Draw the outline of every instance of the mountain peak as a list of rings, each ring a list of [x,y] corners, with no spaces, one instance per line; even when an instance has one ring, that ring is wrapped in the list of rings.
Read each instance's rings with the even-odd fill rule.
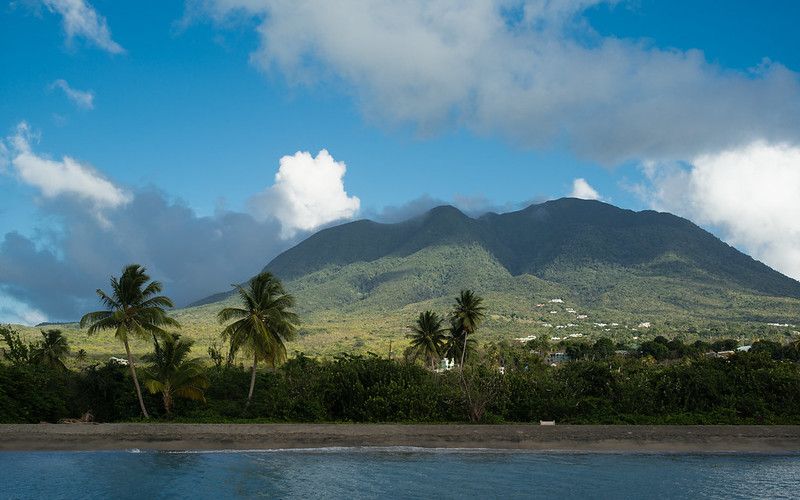
[[[425,215],[430,216],[450,216],[470,218],[460,210],[454,206],[450,205],[440,205],[429,210]]]
[[[574,294],[596,294],[602,288],[612,290],[620,276],[638,276],[645,280],[657,277],[700,288],[713,284],[721,289],[773,296],[800,297],[800,283],[743,254],[689,221],[670,214],[650,211],[634,212],[601,201],[563,198],[532,205],[519,211],[474,218],[449,205],[436,207],[416,218],[395,224],[349,223],[320,231],[272,260],[265,268],[288,281],[325,269],[338,269],[354,264],[362,265],[388,258],[404,258],[439,248],[480,248],[513,278],[525,275],[574,288]],[[424,274],[417,274],[421,284],[427,280]],[[727,290],[720,296],[729,297]]]

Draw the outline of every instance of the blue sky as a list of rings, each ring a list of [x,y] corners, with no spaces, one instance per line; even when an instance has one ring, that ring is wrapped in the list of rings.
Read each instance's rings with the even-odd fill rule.
[[[727,241],[789,275],[799,278],[797,222],[765,230],[764,220],[798,212],[798,172],[800,35],[793,24],[800,16],[798,2],[760,2],[634,1],[472,2],[468,9],[453,1],[409,2],[401,12],[392,2],[372,2],[368,10],[348,1],[331,10],[329,3],[219,0],[179,2],[131,2],[71,0],[28,0],[0,5],[0,129],[5,151],[0,177],[0,321],[69,318],[91,301],[92,290],[129,258],[143,261],[185,301],[198,298],[256,270],[278,252],[323,225],[346,219],[408,214],[441,201],[475,212],[513,209],[528,201],[572,195],[595,196],[625,208],[669,210],[691,218]],[[225,213],[263,235],[250,252],[210,255],[192,247],[168,256],[144,222],[147,217],[190,237],[232,231]],[[30,273],[46,268],[66,281],[90,280],[88,292],[68,284],[49,291]],[[244,262],[220,266],[218,274],[197,282],[185,275],[222,258]],[[339,162],[348,166],[344,176],[324,175]],[[66,155],[80,167],[61,170]],[[175,272],[176,259],[196,264]],[[785,196],[777,200],[762,193],[776,189]],[[325,148],[331,159],[324,163],[316,154]],[[274,180],[279,167],[285,169],[284,182]],[[752,207],[741,214],[743,196]]]

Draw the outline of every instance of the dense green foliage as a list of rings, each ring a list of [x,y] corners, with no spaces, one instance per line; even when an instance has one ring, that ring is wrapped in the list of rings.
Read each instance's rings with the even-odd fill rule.
[[[464,372],[470,392],[468,401],[456,370],[439,374],[423,367],[422,363],[371,356],[340,355],[331,359],[317,359],[298,354],[280,367],[257,372],[256,394],[250,407],[245,407],[250,367],[207,364],[202,370],[208,382],[204,401],[175,399],[172,418],[181,421],[370,422],[461,422],[470,420],[474,406],[482,406],[481,422],[534,422],[553,419],[561,423],[800,423],[800,351],[797,344],[755,343],[749,352],[735,352],[726,357],[709,355],[711,345],[660,338],[652,341],[666,349],[654,351],[644,343],[637,349],[622,350],[609,339],[544,346],[541,342],[484,344]],[[91,412],[97,421],[125,421],[137,418],[137,402],[127,367],[113,362],[66,371],[30,361],[14,362],[8,358],[0,364],[0,422],[50,422]],[[145,402],[156,418],[168,418],[158,395],[145,394]],[[575,359],[552,367],[545,362],[549,351],[568,352]],[[722,341],[716,347],[728,347],[736,341]],[[660,362],[651,353],[659,352]]]
[[[281,282],[269,272],[263,272],[250,280],[248,287],[236,286],[240,301],[240,307],[227,307],[219,311],[217,316],[221,324],[234,320],[223,329],[222,338],[230,343],[230,359],[241,349],[253,359],[250,389],[248,393],[247,404],[252,400],[258,362],[262,360],[274,366],[287,360],[285,342],[292,339],[295,335],[299,318],[291,309],[294,305],[294,297],[286,293]]]
[[[61,330],[55,329],[41,330],[42,340],[31,347],[31,362],[39,364],[44,364],[54,368],[67,369],[64,361],[70,350],[67,339],[63,335]]]
[[[131,337],[145,338],[152,337],[154,341],[160,336],[167,336],[166,327],[181,327],[177,321],[166,314],[165,309],[173,307],[172,299],[160,294],[163,288],[160,282],[151,280],[144,267],[132,263],[124,268],[119,278],[110,277],[111,293],[109,294],[98,288],[95,292],[106,309],[87,313],[80,320],[80,327],[88,327],[88,334],[92,335],[103,331],[112,330],[116,339],[124,344],[128,364],[142,413],[145,418],[149,416],[144,402],[135,367],[135,362],[130,350],[129,341]]]
[[[208,382],[203,361],[201,358],[186,359],[194,342],[182,340],[178,334],[169,334],[154,342],[154,353],[143,356],[143,361],[151,363],[149,367],[143,371],[143,384],[151,394],[161,394],[165,412],[169,415],[176,398],[204,401],[203,389],[208,386]]]
[[[442,327],[443,321],[436,312],[430,311],[425,311],[419,315],[414,325],[409,326],[411,332],[408,336],[410,343],[408,351],[409,357],[415,360],[419,358],[423,359],[431,368],[435,368],[436,364],[441,358],[445,349],[446,329]]]

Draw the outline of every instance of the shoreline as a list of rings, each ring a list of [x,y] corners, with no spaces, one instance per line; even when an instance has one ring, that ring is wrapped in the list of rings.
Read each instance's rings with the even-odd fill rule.
[[[337,448],[414,448],[474,450],[508,450],[550,452],[625,453],[800,453],[800,426],[652,425],[569,425],[545,426],[522,424],[483,425],[453,424],[227,424],[118,423],[112,424],[0,424],[0,451],[101,451],[138,449],[142,450],[173,451],[275,450]]]

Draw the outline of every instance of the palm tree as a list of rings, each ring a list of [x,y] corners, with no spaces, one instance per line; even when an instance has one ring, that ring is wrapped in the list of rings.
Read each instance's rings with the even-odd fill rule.
[[[474,333],[478,326],[485,316],[484,312],[485,308],[482,305],[483,299],[470,290],[462,290],[456,300],[452,314],[453,323],[463,334],[463,347],[461,350],[461,357],[460,366],[463,370],[465,356],[467,349],[468,335]]]
[[[443,354],[446,329],[442,327],[443,320],[434,312],[428,310],[423,313],[420,313],[414,325],[410,326],[412,333],[406,336],[411,340],[411,346],[416,356],[421,354],[425,356],[426,362],[430,365],[431,369],[435,369],[435,362]]]
[[[86,314],[80,320],[81,327],[88,327],[88,334],[91,335],[104,330],[114,330],[116,338],[123,343],[126,351],[129,367],[142,413],[145,418],[149,418],[143,399],[129,345],[129,336],[144,338],[157,335],[166,337],[166,332],[161,328],[166,326],[179,327],[178,322],[166,315],[165,308],[174,307],[172,302],[168,297],[158,294],[163,290],[159,281],[151,281],[144,268],[136,263],[125,267],[120,278],[112,277],[110,281],[112,290],[110,296],[98,288],[96,292],[107,309]]]
[[[285,342],[294,337],[299,319],[297,315],[289,310],[295,303],[294,297],[286,293],[280,280],[268,272],[263,272],[250,280],[247,288],[237,285],[232,285],[238,291],[243,307],[228,307],[218,312],[218,319],[221,324],[236,319],[224,328],[222,334],[223,340],[229,340],[232,354],[242,349],[253,357],[253,361],[250,386],[246,406],[250,405],[254,389],[257,365],[261,359],[274,366],[286,360],[286,351]]]
[[[185,360],[194,342],[181,340],[178,334],[170,334],[163,337],[163,346],[157,340],[154,345],[154,353],[143,356],[143,360],[153,364],[143,371],[143,385],[153,394],[161,393],[166,414],[171,415],[173,404],[175,397],[194,400],[204,401],[203,389],[207,388],[209,384],[200,358]]]
[[[63,360],[68,354],[70,350],[67,339],[63,336],[62,331],[57,329],[41,330],[43,339],[32,348],[32,361],[36,363],[48,365],[49,366],[66,370],[66,366]]]
[[[473,352],[476,348],[476,342],[474,338],[465,339],[465,334],[460,322],[456,318],[450,315],[450,325],[446,332],[444,344],[444,350],[445,356],[453,360],[457,359],[461,360],[465,345],[467,354]]]
[[[79,349],[75,355],[76,360],[81,363],[85,362],[87,358],[87,354],[86,350],[82,348],[83,349]]]

